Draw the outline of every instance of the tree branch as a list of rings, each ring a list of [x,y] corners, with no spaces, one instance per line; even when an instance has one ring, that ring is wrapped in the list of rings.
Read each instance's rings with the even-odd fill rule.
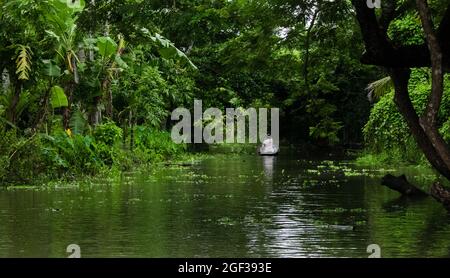
[[[428,194],[424,192],[424,191],[410,183],[407,179],[405,175],[402,175],[398,177],[396,177],[390,174],[388,174],[382,178],[382,185],[384,185],[393,190],[397,191],[403,195],[404,196],[412,196],[410,197],[419,196],[428,196]]]
[[[422,24],[426,37],[431,59],[432,77],[432,91],[426,110],[424,120],[426,120],[427,124],[431,126],[436,126],[437,114],[439,110],[443,93],[443,80],[442,51],[433,24],[427,1],[428,0],[416,0],[418,9]]]
[[[392,7],[386,7],[380,19],[380,23],[378,23],[374,10],[367,7],[365,1],[357,0],[352,0],[363,38],[366,48],[366,52],[362,55],[361,62],[365,64],[375,65],[390,68],[406,68],[431,67],[430,53],[427,44],[395,47],[387,39],[386,31],[390,22],[404,12],[405,7],[409,7],[409,2],[397,8],[395,13],[392,12]],[[438,39],[441,47],[442,59],[442,68],[444,72],[450,72],[450,35],[450,5],[444,15],[437,32]]]
[[[379,21],[381,27],[384,32],[387,32],[389,26],[392,21],[397,15],[397,2],[394,0],[384,0],[382,3],[382,13]]]
[[[360,26],[363,38],[366,47],[366,51],[365,58],[370,57],[370,59],[366,59],[371,61],[384,60],[385,55],[392,56],[393,48],[389,42],[386,35],[386,31],[381,28],[377,20],[374,9],[368,8],[366,1],[356,0],[351,0],[354,6],[356,11],[356,16]]]
[[[389,73],[394,83],[395,89],[395,95],[394,100],[400,112],[405,120],[414,138],[418,145],[422,150],[425,156],[433,167],[434,167],[444,176],[450,179],[450,167],[449,169],[433,145],[429,138],[420,124],[419,118],[413,106],[408,93],[408,83],[410,76],[410,69],[402,69],[394,68],[389,70]]]

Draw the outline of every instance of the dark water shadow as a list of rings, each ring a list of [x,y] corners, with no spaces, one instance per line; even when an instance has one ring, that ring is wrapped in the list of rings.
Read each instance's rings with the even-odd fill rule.
[[[429,198],[429,196],[403,196],[403,195],[395,199],[385,202],[382,206],[385,212],[395,212],[404,211],[410,206],[419,202],[421,202]]]

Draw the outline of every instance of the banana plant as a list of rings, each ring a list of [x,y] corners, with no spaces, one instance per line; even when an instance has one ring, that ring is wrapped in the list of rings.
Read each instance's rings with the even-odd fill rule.
[[[77,64],[80,62],[76,52],[75,39],[77,26],[74,24],[69,27],[69,30],[62,31],[62,33],[58,35],[55,31],[47,30],[46,31],[48,35],[56,40],[58,45],[56,51],[58,58],[62,60],[66,66],[66,72],[73,75],[74,82],[77,84],[79,83],[79,79],[78,70]]]
[[[94,104],[91,110],[90,117],[90,122],[95,125],[101,121],[101,107],[100,103],[103,98],[106,98],[106,113],[108,117],[112,118],[113,106],[113,97],[111,89],[111,83],[117,78],[119,73],[129,67],[121,58],[126,46],[126,43],[122,35],[118,35],[118,43],[108,36],[98,37],[98,38],[89,40],[89,43],[96,45],[95,49],[98,54],[98,62],[100,63],[100,67],[98,71],[97,76],[100,86],[100,95],[94,96]]]
[[[50,38],[56,41],[56,48],[55,50],[59,59],[64,62],[66,69],[66,73],[73,74],[74,82],[78,85],[79,79],[77,65],[80,62],[77,53],[77,43],[76,39],[77,33],[76,19],[77,20],[76,12],[83,10],[84,6],[84,1],[78,1],[80,5],[70,5],[70,3],[65,0],[52,0],[56,1],[53,10],[45,14],[45,17],[51,28],[45,31]]]
[[[67,108],[69,104],[68,99],[63,89],[57,85],[53,85],[58,78],[61,77],[61,69],[54,60],[42,60],[43,66],[43,73],[48,79],[48,88],[45,92],[43,97],[41,101],[41,105],[37,123],[35,127],[39,128],[44,121],[49,112],[49,104],[53,109],[60,108]]]
[[[64,127],[68,129],[71,107],[71,101],[75,85],[79,84],[80,78],[78,68],[80,61],[77,54],[77,28],[76,21],[77,19],[76,12],[83,10],[85,4],[84,1],[77,1],[77,5],[72,5],[72,3],[65,0],[53,0],[53,6],[44,15],[50,27],[46,32],[48,38],[55,41],[55,50],[56,56],[53,60],[47,61],[43,61],[45,65],[45,74],[53,78],[61,75],[61,69],[57,64],[64,64],[64,74],[71,76],[71,80],[66,86],[66,92],[60,87],[51,87],[52,107],[54,108],[64,107],[63,117],[64,119]],[[55,107],[54,99],[58,100],[57,104]]]

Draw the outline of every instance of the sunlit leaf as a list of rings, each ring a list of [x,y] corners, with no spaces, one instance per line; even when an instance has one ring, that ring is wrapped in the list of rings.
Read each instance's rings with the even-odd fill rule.
[[[19,45],[17,49],[18,57],[17,55],[16,64],[16,74],[18,74],[18,79],[21,80],[28,80],[29,78],[29,73],[31,70],[31,57],[32,53],[30,47],[22,45]]]
[[[51,89],[51,103],[53,108],[67,107],[68,105],[68,100],[62,88],[58,86],[53,86]]]
[[[97,41],[97,47],[99,51],[99,53],[102,57],[107,58],[111,57],[117,50],[117,44],[114,40],[109,37],[99,37]]]
[[[54,64],[51,60],[43,60],[44,66],[44,74],[51,77],[59,77],[61,74],[61,69],[58,65]]]

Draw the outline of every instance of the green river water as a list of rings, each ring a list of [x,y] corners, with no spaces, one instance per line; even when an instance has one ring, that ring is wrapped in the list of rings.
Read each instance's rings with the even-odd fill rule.
[[[97,179],[93,182],[67,185],[63,184],[48,187],[0,188],[0,257],[67,257],[66,248],[69,244],[79,244],[82,257],[348,257],[368,257],[367,248],[368,244],[379,244],[382,257],[450,257],[450,218],[442,206],[430,198],[411,200],[399,198],[399,194],[380,186],[380,177],[390,169],[373,169],[358,167],[349,161],[323,161],[299,160],[292,155],[282,155],[278,157],[261,157],[253,155],[224,155],[218,154],[189,166],[159,166],[152,170],[131,172],[114,179]],[[414,181],[425,184],[432,180],[430,173],[406,169]]]

